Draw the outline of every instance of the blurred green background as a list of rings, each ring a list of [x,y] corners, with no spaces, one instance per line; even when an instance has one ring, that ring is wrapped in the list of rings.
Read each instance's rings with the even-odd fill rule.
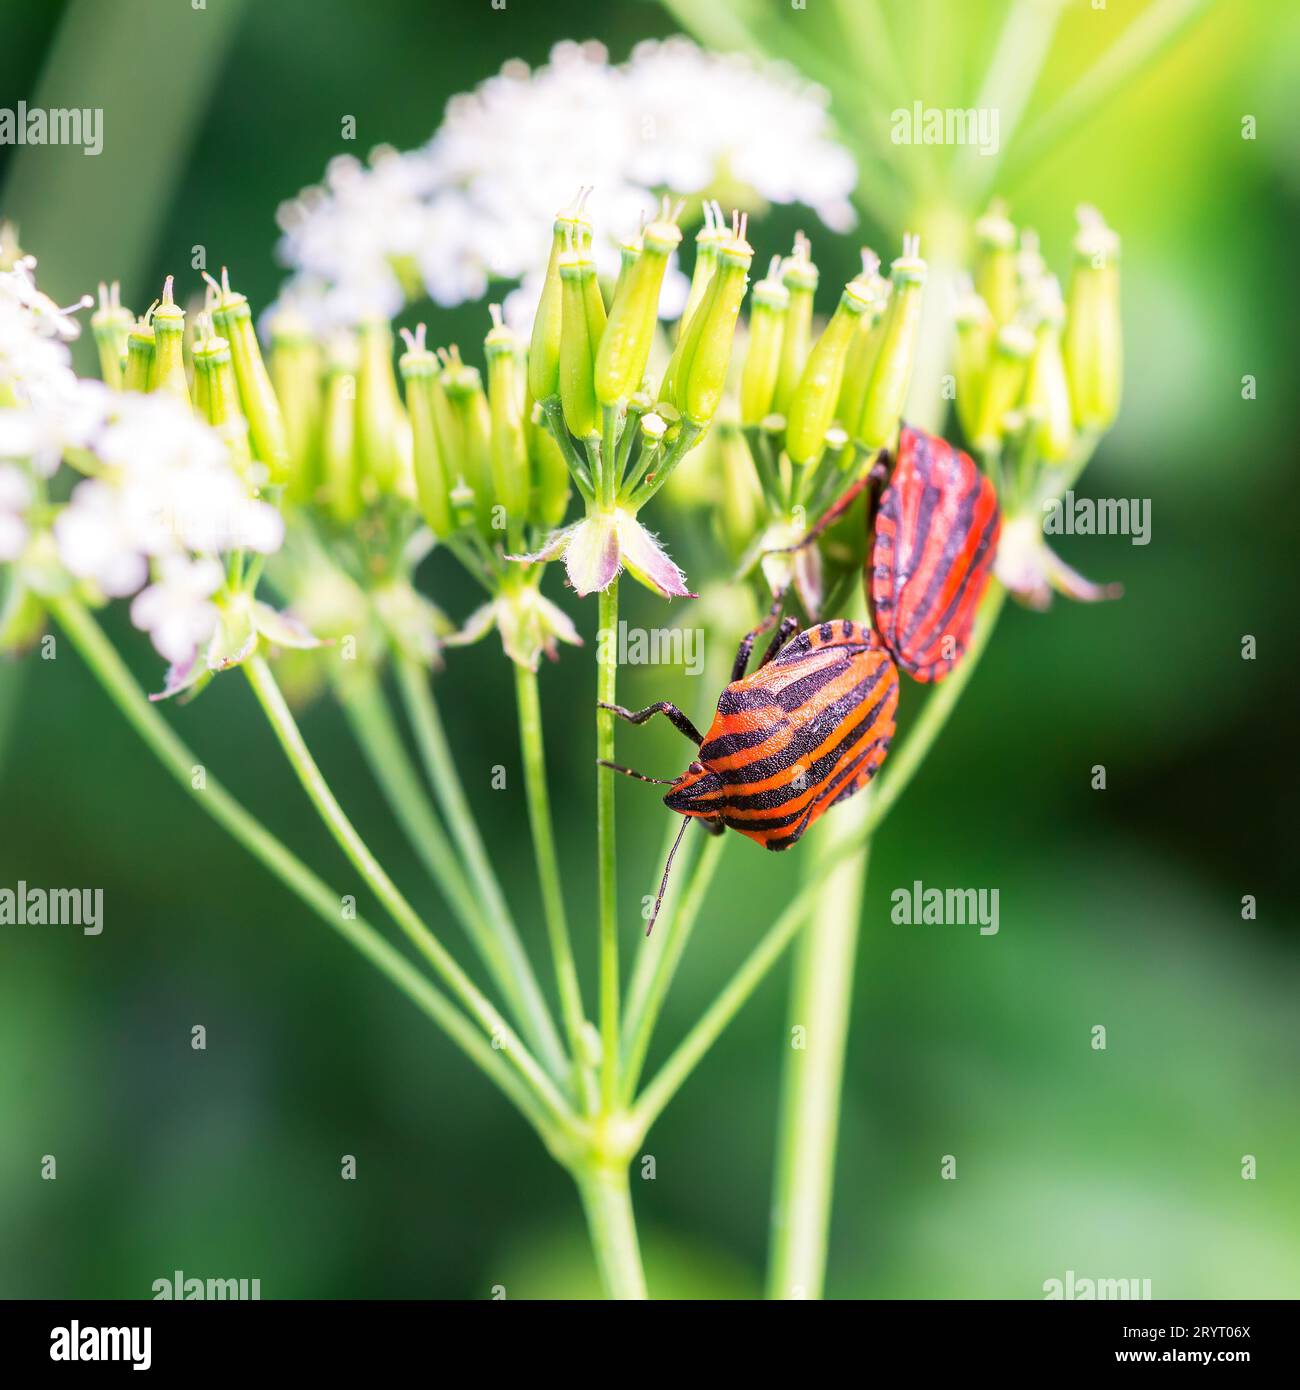
[[[1300,1026],[1295,925],[1296,732],[1291,630],[1296,551],[1294,397],[1300,16],[1286,0],[1217,4],[1155,71],[1139,74],[1043,168],[1004,191],[1064,273],[1075,202],[1093,201],[1123,236],[1127,379],[1123,415],[1081,484],[1088,494],[1151,498],[1152,542],[1064,537],[1061,553],[1094,578],[1124,582],[1122,603],[1009,615],[942,742],[878,841],[868,888],[849,1051],[828,1290],[832,1296],[1039,1297],[1046,1278],[1149,1277],[1156,1296],[1300,1295]],[[261,1278],[263,1297],[562,1296],[596,1289],[575,1193],[511,1110],[403,1000],[220,833],[160,771],[62,641],[56,659],[0,666],[0,885],[102,885],[107,927],[99,939],[39,927],[0,929],[0,1296],[140,1296],[169,1272]],[[674,32],[678,23],[652,3],[382,4],[117,3],[5,5],[1,103],[103,105],[110,137],[99,160],[57,149],[26,163],[0,148],[1,209],[40,258],[43,287],[64,301],[119,273],[127,303],[144,304],[200,241],[260,304],[276,290],[274,210],[339,152],[339,113],[357,115],[360,149],[427,139],[448,99],[516,56],[540,63],[557,38],[598,36],[620,60],[638,38]],[[653,1294],[751,1295],[761,1290],[785,1010],[783,967],[731,1028],[648,1139],[658,1176],[634,1190]],[[528,941],[542,947],[506,665],[494,641],[453,655],[438,689],[460,762]],[[284,766],[243,682],[228,678],[173,718],[212,769],[345,892],[350,879]],[[792,888],[797,866],[736,837],[672,994],[655,1056],[680,1035]],[[543,692],[567,886],[585,964],[593,964],[591,650],[545,670]],[[442,916],[331,705],[307,712],[304,730],[355,818],[435,924]],[[892,925],[889,893],[916,880],[1001,890],[1001,931]],[[1034,107],[1109,45],[1140,6],[1112,0],[1102,13],[1076,3],[1063,24]],[[651,888],[667,814],[650,788],[620,788],[624,895]],[[716,695],[677,669],[632,668],[620,684],[628,704],[672,697],[703,718]],[[650,727],[620,740],[635,765],[664,775],[682,763],[677,735]],[[938,5],[918,5],[909,21],[913,51],[966,55]],[[436,559],[425,576],[443,606],[462,617],[474,600],[455,568]],[[109,628],[148,688],[158,686],[158,660],[117,613]],[[853,272],[857,239],[821,235],[823,287]],[[751,230],[761,260],[785,245],[801,214],[787,209]],[[629,590],[626,617],[647,627],[690,618]],[[438,342],[481,335],[481,305],[443,318]],[[964,75],[960,58],[917,94],[935,105]],[[689,542],[662,511],[654,519],[689,561]],[[596,611],[566,598],[590,641]],[[495,763],[508,767],[509,792],[488,789]],[[357,1155],[359,1181],[339,1180],[344,1153]],[[957,1156],[958,1181],[940,1180],[942,1155]],[[1257,896],[1258,921],[1242,921],[1241,895]],[[207,1052],[189,1048],[194,1023],[208,1028]],[[45,1153],[58,1157],[57,1182],[38,1176]],[[1241,1179],[1242,1155],[1258,1157],[1258,1180]],[[1258,660],[1241,660],[1243,634],[1258,638]]]

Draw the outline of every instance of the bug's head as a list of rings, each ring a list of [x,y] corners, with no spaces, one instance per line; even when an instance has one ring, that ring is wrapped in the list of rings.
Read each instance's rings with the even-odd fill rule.
[[[721,778],[697,760],[692,762],[674,784],[672,789],[664,798],[664,804],[681,815],[712,817],[717,815],[723,788]]]

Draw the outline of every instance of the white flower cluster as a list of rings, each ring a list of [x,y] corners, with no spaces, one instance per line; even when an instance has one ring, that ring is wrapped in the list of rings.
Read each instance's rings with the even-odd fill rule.
[[[631,232],[655,208],[659,191],[699,195],[725,184],[729,200],[808,204],[829,227],[844,231],[854,220],[849,198],[857,177],[854,160],[832,137],[826,94],[786,66],[708,53],[684,38],[639,43],[626,64],[614,66],[600,43],[560,43],[536,72],[517,61],[448,105],[442,125],[427,145],[410,153],[378,150],[368,168],[349,156],[331,162],[324,183],[281,207],[282,257],[296,272],[282,296],[322,330],[355,323],[367,314],[395,315],[415,280],[442,306],[480,298],[492,279],[522,279],[523,288],[507,299],[507,318],[523,327],[537,303],[553,217],[581,184],[595,187],[592,209],[601,225]],[[671,317],[684,302],[685,284],[679,275],[664,295],[664,313]],[[610,272],[617,269],[617,252],[612,246],[595,248]]]
[[[224,580],[219,556],[231,550],[275,551],[283,540],[283,521],[277,509],[255,498],[231,462],[231,451],[223,438],[172,396],[113,393],[100,382],[76,378],[66,342],[78,334],[78,323],[35,288],[35,260],[28,256],[0,276],[0,561],[19,561],[28,543],[28,512],[41,485],[53,475],[66,451],[77,450],[86,473],[52,523],[58,558],[68,575],[94,583],[108,597],[136,596],[131,615],[137,627],[149,632],[158,652],[176,665],[190,660],[215,629],[218,614],[212,599]]]
[[[283,522],[277,509],[253,497],[231,463],[229,449],[222,437],[171,396],[124,393],[105,395],[105,412],[88,445],[104,471],[78,484],[54,525],[62,562],[74,576],[94,581],[108,596],[121,597],[135,593],[149,576],[149,562],[188,553],[209,557],[240,548],[266,553],[277,550],[283,538]]]
[[[0,462],[6,482],[0,484],[0,514],[18,516],[18,492],[24,489],[30,502],[30,486],[16,481],[18,474],[13,462],[23,460],[39,477],[48,477],[56,470],[66,446],[79,443],[94,422],[95,408],[73,371],[67,342],[78,337],[79,325],[71,315],[91,302],[88,298],[69,309],[61,309],[35,287],[35,257],[18,258],[10,271],[0,271]],[[6,554],[0,541],[0,559],[14,557]]]

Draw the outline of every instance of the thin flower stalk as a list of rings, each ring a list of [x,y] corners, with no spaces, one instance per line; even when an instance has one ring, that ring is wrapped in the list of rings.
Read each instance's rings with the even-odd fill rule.
[[[555,1077],[567,1077],[570,1068],[531,966],[517,934],[459,778],[425,670],[410,658],[398,655],[395,666],[402,697],[425,769],[464,861],[471,882],[480,897],[512,963],[513,976],[522,998],[525,1015],[548,1071]]]
[[[442,825],[411,763],[388,705],[378,676],[373,671],[362,671],[336,682],[336,693],[360,749],[409,842],[500,986],[508,989],[513,982],[499,944],[471,890]]]
[[[255,656],[244,664],[245,674],[291,766],[320,817],[355,868],[391,916],[490,1038],[504,1053],[523,1079],[531,1086],[553,1117],[562,1120],[568,1117],[568,1106],[553,1082],[496,1007],[479,990],[424,923],[384,869],[346,815],[307,746],[269,667],[262,658]]]
[[[640,989],[635,975],[629,993],[623,1036],[623,1097],[628,1105],[634,1100],[646,1058],[663,1005],[702,909],[728,841],[725,837],[711,837],[700,850],[693,874],[689,877],[676,910],[662,915],[653,939],[657,945],[647,950],[643,958],[650,965]]]
[[[325,883],[209,774],[201,791],[194,786],[193,769],[200,761],[150,703],[93,616],[77,599],[67,596],[51,600],[51,611],[118,710],[172,777],[240,844],[411,999],[511,1101],[552,1148],[560,1144],[556,1117],[470,1018],[425,977],[363,917],[343,914],[340,895]]]
[[[597,773],[597,832],[599,1025],[601,1042],[600,1087],[602,1108],[609,1113],[618,1100],[620,988],[614,774],[610,768],[601,766]],[[597,664],[597,705],[614,705],[617,701],[617,678],[616,643],[605,642],[606,659]],[[607,709],[598,708],[596,718],[596,754],[599,762],[612,762],[615,755],[614,715]],[[599,595],[599,625],[602,632],[615,635],[618,629],[618,579]]]
[[[520,740],[530,824],[543,907],[550,943],[561,1010],[574,1070],[575,1089],[584,1110],[589,1113],[595,1109],[596,1087],[588,1057],[589,1047],[585,1034],[586,1021],[566,910],[548,787],[541,708],[536,672],[516,663],[514,668]]]

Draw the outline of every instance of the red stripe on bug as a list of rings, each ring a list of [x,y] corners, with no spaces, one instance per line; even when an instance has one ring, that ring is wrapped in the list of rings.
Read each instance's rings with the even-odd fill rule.
[[[941,679],[956,664],[968,646],[977,608],[987,585],[1002,525],[995,490],[970,457],[941,439],[905,425],[901,428],[896,462],[877,509],[866,583],[877,631],[899,666],[921,682]]]

